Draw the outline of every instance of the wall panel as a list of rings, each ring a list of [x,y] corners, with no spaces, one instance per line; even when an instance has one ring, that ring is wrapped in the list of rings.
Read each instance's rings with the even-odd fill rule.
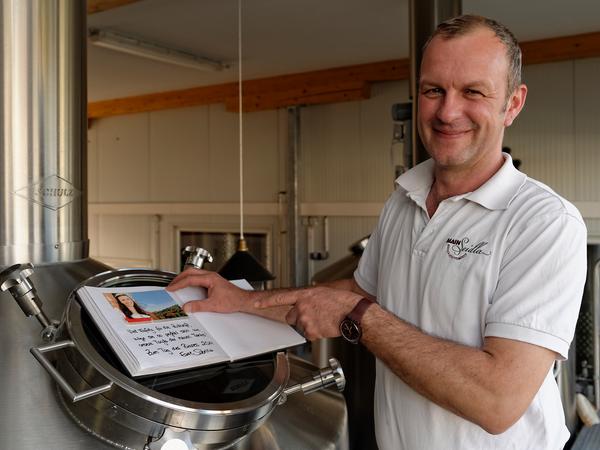
[[[244,200],[250,202],[276,202],[280,183],[279,162],[279,149],[278,145],[279,127],[278,112],[274,110],[243,114],[244,130]],[[238,166],[234,160],[233,171],[237,175]],[[236,118],[238,114],[233,114]]]
[[[206,175],[209,181],[209,197],[214,201],[230,202],[239,200],[239,175],[238,171],[239,163],[238,122],[237,115],[226,111],[224,105],[209,105],[209,155]]]
[[[150,200],[149,145],[149,113],[121,116],[97,121],[97,133],[98,171],[96,175],[98,179],[99,194],[98,198],[100,202],[126,202],[131,201],[144,202]]]
[[[360,202],[381,201],[386,198],[393,186],[393,169],[390,162],[390,150],[392,134],[391,105],[397,102],[406,100],[408,87],[404,81],[399,83],[383,83],[374,86],[371,99],[365,101],[308,107],[302,110],[302,142],[300,159],[303,173],[301,184],[301,200],[307,202]]]
[[[149,167],[150,171],[150,201],[159,202],[177,202],[210,201],[209,188],[210,181],[207,175],[210,169],[208,164],[209,148],[208,107],[198,107],[161,111],[150,113]]]
[[[511,147],[513,156],[522,160],[521,170],[530,176],[550,186],[561,195],[570,200],[576,200],[575,181],[575,162],[573,76],[573,62],[567,62],[529,66],[524,68],[523,79],[529,88],[525,107],[512,126],[506,131],[505,144]]]
[[[125,216],[109,215],[99,217],[97,230],[100,247],[97,255],[101,260],[113,262],[118,266],[133,266],[144,265],[150,268],[153,264],[153,222],[151,217],[143,216]]]
[[[302,201],[312,202],[320,199],[324,201],[341,201],[362,196],[357,177],[361,171],[360,159],[361,145],[360,120],[360,102],[349,102],[345,103],[324,105],[303,108],[301,112],[301,143],[299,156],[302,178],[299,182],[299,194]]]
[[[577,175],[576,180],[576,193],[579,201],[600,201],[600,92],[597,88],[600,77],[600,58],[575,61],[575,90],[574,94],[576,99],[575,110],[575,145],[576,151],[575,155]]]

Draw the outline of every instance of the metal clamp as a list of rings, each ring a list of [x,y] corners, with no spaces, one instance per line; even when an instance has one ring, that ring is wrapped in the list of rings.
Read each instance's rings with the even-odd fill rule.
[[[329,358],[329,366],[321,369],[313,375],[311,379],[301,383],[285,388],[279,400],[279,405],[283,404],[287,400],[287,396],[302,391],[306,395],[325,388],[335,385],[340,392],[344,390],[346,383],[346,379],[338,360],[334,358]]]
[[[50,362],[46,357],[44,353],[60,350],[67,347],[73,347],[77,348],[74,342],[70,340],[67,340],[48,345],[30,348],[30,351],[36,359],[49,374],[69,398],[73,403],[108,391],[113,387],[113,382],[109,382],[108,384],[93,388],[80,392],[76,392],[68,383],[58,371]]]
[[[36,317],[44,329],[53,325],[51,321],[47,318],[42,309],[42,301],[37,294],[35,287],[29,278],[34,272],[32,263],[27,263],[23,264],[16,264],[9,267],[0,273],[0,291],[9,291],[27,317],[32,316]]]
[[[192,246],[186,246],[182,252],[186,259],[184,264],[184,268],[192,267],[198,269],[202,269],[205,262],[211,263],[213,259],[212,255],[206,250],[200,247]]]

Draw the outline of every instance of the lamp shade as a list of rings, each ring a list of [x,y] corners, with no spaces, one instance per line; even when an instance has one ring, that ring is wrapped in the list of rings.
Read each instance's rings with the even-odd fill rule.
[[[248,250],[245,240],[241,239],[238,244],[238,249],[219,271],[219,274],[224,278],[229,280],[240,279],[245,279],[249,282],[264,282],[275,279],[275,278]]]

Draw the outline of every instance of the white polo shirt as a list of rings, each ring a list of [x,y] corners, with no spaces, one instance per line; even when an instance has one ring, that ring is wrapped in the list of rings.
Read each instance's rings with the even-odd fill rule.
[[[516,170],[509,155],[505,155],[505,162],[498,172],[476,191],[453,197],[441,202],[433,217],[429,218],[426,209],[426,199],[433,181],[433,161],[429,159],[396,179],[398,187],[388,199],[354,277],[361,288],[377,297],[382,307],[431,335],[480,348],[486,335],[523,341],[548,348],[565,358],[574,333],[586,275],[586,227],[578,211],[549,188]],[[380,450],[423,450],[561,449],[569,436],[565,423],[558,387],[550,371],[526,412],[517,423],[500,435],[491,435],[478,426],[436,405],[411,389],[378,359],[375,405],[376,434]]]

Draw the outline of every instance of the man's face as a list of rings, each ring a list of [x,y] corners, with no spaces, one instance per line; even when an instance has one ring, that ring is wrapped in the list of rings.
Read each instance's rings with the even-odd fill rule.
[[[523,85],[507,98],[507,84],[508,62],[505,47],[492,31],[484,28],[478,28],[464,35],[447,40],[437,36],[429,44],[423,56],[419,88],[418,128],[424,146],[439,167],[452,168],[472,168],[490,158],[497,158],[501,148],[504,128],[510,125],[524,104],[526,89]]]

